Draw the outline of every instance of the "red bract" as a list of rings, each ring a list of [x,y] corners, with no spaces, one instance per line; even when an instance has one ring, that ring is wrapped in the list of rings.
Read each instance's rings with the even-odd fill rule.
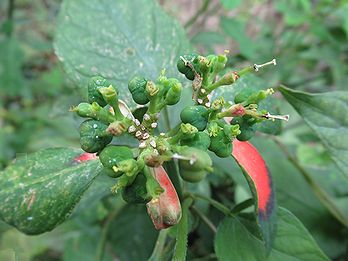
[[[271,176],[264,160],[255,147],[248,142],[242,142],[235,139],[233,142],[233,150],[232,155],[240,166],[241,167],[250,187],[256,204],[255,210],[257,218],[257,222],[260,228],[261,233],[266,245],[267,250],[269,251],[272,245],[275,236],[276,228],[276,217],[275,196]]]
[[[267,167],[263,159],[254,146],[253,146],[248,142],[242,142],[235,139],[233,142],[233,150],[232,155],[237,161],[239,165],[241,165],[248,174],[253,181],[258,195],[258,207],[260,211],[264,212],[267,210],[267,206],[270,202],[271,198],[271,182]]]
[[[161,165],[160,167],[153,169],[153,175],[160,185],[165,191],[157,198],[151,200],[147,205],[147,209],[149,214],[156,229],[160,230],[174,225],[180,221],[181,215],[181,208],[180,201],[177,194],[175,189],[164,168]]]

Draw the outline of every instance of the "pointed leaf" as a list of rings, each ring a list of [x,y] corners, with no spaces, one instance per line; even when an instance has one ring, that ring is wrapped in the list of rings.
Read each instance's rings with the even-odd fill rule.
[[[94,155],[82,153],[81,150],[66,148],[55,148],[42,150],[32,154],[24,155],[18,158],[2,172],[0,172],[0,199],[1,203],[0,212],[0,218],[26,234],[39,234],[51,230],[68,218],[74,207],[79,201],[84,192],[90,185],[98,173],[99,162]]]
[[[307,124],[311,127],[321,140],[333,159],[344,174],[348,175],[348,119],[347,115],[348,105],[348,92],[340,91],[316,94],[312,94],[304,92],[292,90],[282,86],[279,89],[288,102],[292,105],[303,118]]]
[[[166,69],[169,76],[173,77],[179,75],[176,69],[176,61],[181,54],[188,52],[191,48],[183,30],[177,22],[165,13],[155,0],[139,0],[135,1],[123,0],[116,1],[110,0],[65,0],[62,5],[60,13],[55,42],[55,49],[59,58],[63,63],[68,74],[80,86],[86,86],[86,81],[90,76],[101,75],[120,88],[120,97],[130,106],[135,105],[127,89],[127,83],[132,76],[139,74],[153,79],[157,78],[162,69]]]
[[[255,201],[255,210],[259,227],[267,249],[269,250],[272,245],[276,231],[276,220],[275,193],[270,174],[265,162],[255,147],[248,142],[242,142],[235,139],[233,142],[233,150],[232,154],[235,159],[241,168],[247,180]]]

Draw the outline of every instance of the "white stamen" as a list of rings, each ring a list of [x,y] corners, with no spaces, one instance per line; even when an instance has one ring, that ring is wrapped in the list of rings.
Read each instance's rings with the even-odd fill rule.
[[[131,125],[128,129],[128,132],[131,133],[135,132],[136,130],[135,126]]]
[[[155,140],[151,140],[150,145],[154,148],[156,148],[157,144],[156,144]]]
[[[150,116],[151,115],[145,114],[144,114],[143,118],[146,122],[147,121],[151,119]]]
[[[140,126],[140,121],[137,119],[135,119],[134,122],[136,125],[136,126]]]
[[[268,119],[272,119],[272,120],[276,119],[280,120],[289,121],[290,116],[288,115],[272,115],[269,113],[267,113],[264,117]]]
[[[276,63],[276,59],[274,59],[270,61],[263,64],[257,65],[259,64],[254,64],[254,69],[256,72],[260,70],[259,69],[265,66],[273,64],[275,67]]]
[[[142,132],[141,131],[137,131],[135,135],[137,138],[141,136],[142,134]]]
[[[146,141],[141,141],[139,144],[139,148],[145,148],[146,146]]]
[[[203,102],[203,100],[201,99],[197,99],[197,102],[200,104],[204,103]]]
[[[144,139],[148,139],[150,137],[149,133],[144,133],[143,138]]]
[[[157,126],[157,124],[158,123],[155,122],[151,123],[151,127],[154,128],[158,127]]]

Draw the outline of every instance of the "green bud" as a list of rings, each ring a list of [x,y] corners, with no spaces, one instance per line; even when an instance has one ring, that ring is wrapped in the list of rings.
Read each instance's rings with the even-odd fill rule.
[[[184,123],[189,123],[194,126],[200,131],[202,131],[206,128],[208,120],[209,112],[207,108],[203,106],[199,105],[197,106],[191,106],[185,107],[182,111],[180,115],[181,121]]]
[[[254,136],[255,132],[255,130],[253,126],[257,121],[253,118],[249,116],[245,115],[247,116],[239,117],[234,117],[231,122],[231,124],[237,124],[241,127],[239,127],[241,133],[235,137],[241,141],[246,141],[250,139]]]
[[[210,145],[209,150],[213,152],[219,157],[224,158],[230,156],[232,152],[232,143],[230,137],[228,137],[226,136],[224,131],[220,130],[222,131],[218,132],[216,136],[211,136],[211,141]]]
[[[118,166],[119,163],[125,160],[129,159],[133,159],[133,154],[131,149],[125,146],[108,145],[101,151],[99,155],[99,159],[104,167],[106,169],[114,175],[111,176],[116,177],[118,177],[124,173],[121,171],[115,172],[113,169],[114,166]]]
[[[99,152],[100,151],[108,144],[112,141],[112,136],[106,131],[107,127],[107,125],[95,120],[87,120],[82,123],[81,124],[79,128],[81,148],[85,151],[91,153]]]
[[[174,105],[179,102],[181,95],[182,90],[182,86],[180,82],[176,79],[175,78],[171,78],[170,80],[169,78],[169,89],[166,95],[165,102],[168,105]]]
[[[93,109],[91,104],[87,103],[81,103],[76,107],[71,110],[75,112],[81,117],[88,117],[93,118],[91,117],[95,116],[95,113]]]
[[[194,183],[198,182],[202,180],[206,177],[207,173],[208,172],[204,170],[194,171],[186,169],[182,169],[181,171],[180,169],[180,175],[182,179],[188,182]]]
[[[204,151],[196,148],[184,146],[179,149],[178,152],[181,156],[186,158],[188,159],[179,159],[179,164],[180,168],[192,171],[203,171],[201,170],[211,171],[212,167],[212,161],[210,157],[207,152]]]
[[[104,99],[100,92],[98,90],[103,87],[107,87],[110,86],[110,82],[104,78],[100,76],[95,76],[90,79],[88,83],[88,99],[89,103],[97,102],[100,106],[104,107],[107,103]]]
[[[137,103],[143,105],[148,103],[150,101],[149,100],[146,94],[146,89],[147,81],[145,78],[137,76],[135,76],[130,80],[128,84],[128,88],[132,95],[133,100]]]
[[[195,62],[195,61],[198,56],[197,54],[185,54],[187,55],[183,55],[178,59],[177,64],[178,71],[185,75],[187,79],[192,80],[194,80],[195,76],[194,72],[192,70],[185,62],[192,64],[193,67]]]
[[[194,147],[200,149],[204,151],[208,149],[210,145],[210,139],[209,135],[205,132],[197,132],[192,139],[182,139],[180,142],[181,145],[184,146]]]

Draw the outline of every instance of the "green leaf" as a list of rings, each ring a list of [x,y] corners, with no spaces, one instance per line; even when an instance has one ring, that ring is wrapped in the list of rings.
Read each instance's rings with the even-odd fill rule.
[[[140,0],[134,1],[122,0],[118,1],[108,0],[93,0],[89,1],[79,0],[65,0],[62,5],[58,21],[55,43],[56,54],[63,63],[68,74],[80,86],[85,86],[88,78],[95,75],[103,76],[119,87],[120,91],[120,96],[131,108],[135,105],[127,88],[128,79],[137,74],[154,79],[158,77],[161,69],[165,68],[170,77],[179,75],[176,69],[176,61],[181,54],[189,52],[191,48],[183,30],[180,25],[163,11],[156,1],[150,0]]]
[[[290,212],[283,208],[279,208],[277,212],[278,214],[278,230],[274,245],[268,257],[266,259],[266,254],[262,246],[262,242],[250,232],[244,224],[245,220],[239,217],[232,217],[225,218],[219,226],[218,229],[215,240],[215,251],[217,256],[220,261],[229,260],[243,260],[254,261],[252,260],[262,261],[266,260],[271,261],[281,260],[286,261],[301,260],[301,261],[324,260],[329,260],[321,250],[307,230],[299,220]]]
[[[150,219],[147,214],[146,209],[144,205],[134,205],[128,204],[122,211],[122,215],[118,215],[110,227],[109,241],[116,256],[122,261],[145,260],[150,257],[152,251],[155,245],[156,239],[158,234],[154,228]]]
[[[10,166],[0,173],[0,201],[2,202],[0,210],[0,218],[26,234],[39,234],[51,230],[68,218],[75,205],[78,203],[85,190],[89,187],[93,180],[98,174],[98,168],[100,164],[98,160],[80,161],[76,159],[82,154],[81,150],[77,150],[68,148],[55,148],[42,150],[32,154],[24,155],[16,159]]]
[[[297,111],[318,136],[321,140],[333,159],[344,174],[348,176],[348,120],[347,116],[348,104],[348,92],[338,91],[316,94],[312,94],[304,92],[292,90],[283,86],[279,88],[286,99]]]

